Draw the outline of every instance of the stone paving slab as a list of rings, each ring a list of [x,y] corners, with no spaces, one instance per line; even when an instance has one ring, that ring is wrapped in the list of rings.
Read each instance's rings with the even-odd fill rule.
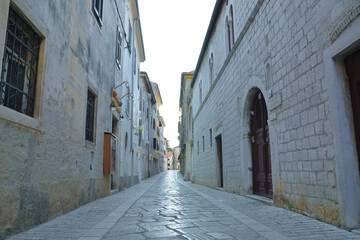
[[[134,239],[192,239],[196,240],[227,239],[256,239],[260,240],[269,239],[279,240],[284,239],[360,239],[360,234],[351,233],[339,228],[318,221],[284,209],[279,208],[251,199],[183,181],[181,175],[176,171],[167,171],[144,181],[130,188],[108,197],[92,202],[73,211],[27,231],[9,238],[12,239],[72,239],[76,240],[121,239],[129,240]]]

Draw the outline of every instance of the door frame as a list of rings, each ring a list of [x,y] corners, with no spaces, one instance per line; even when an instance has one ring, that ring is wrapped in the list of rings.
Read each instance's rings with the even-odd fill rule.
[[[241,165],[240,190],[240,194],[245,195],[253,195],[253,186],[251,145],[249,133],[250,131],[250,113],[252,105],[252,100],[258,89],[262,92],[267,106],[268,116],[270,116],[271,107],[277,106],[281,105],[281,94],[275,95],[272,97],[279,100],[279,105],[271,104],[269,104],[269,96],[267,93],[265,82],[259,76],[252,76],[245,84],[242,91],[238,96],[238,101],[239,127],[241,134],[240,139],[239,150],[240,154],[239,163]],[[278,200],[278,197],[281,183],[280,180],[280,167],[278,135],[280,125],[276,121],[272,122],[268,120],[270,149],[271,160],[272,178],[273,199]],[[275,201],[271,199],[267,199],[270,201]]]
[[[222,134],[218,134],[215,138],[216,146],[216,173],[217,187],[222,188],[224,188],[224,170],[223,151],[223,143]],[[219,146],[218,139],[220,139],[220,140],[221,146],[220,144],[221,150],[221,160],[219,157]],[[221,164],[221,168],[220,166]]]
[[[345,69],[344,58],[360,48],[360,18],[356,17],[344,30],[333,43],[324,50],[323,56],[325,68],[325,79],[328,87],[329,105],[333,107],[329,107],[329,118],[332,129],[334,144],[334,157],[336,176],[337,200],[338,198],[340,213],[340,222],[343,226],[356,228],[360,226],[360,175],[358,165],[358,159],[356,147],[352,109],[348,82]]]
[[[265,138],[269,138],[268,112],[266,103],[264,95],[259,88],[252,97],[251,111],[255,111],[255,104],[260,104],[261,108],[262,106],[261,113],[261,118],[262,124],[264,124],[262,132],[264,142],[268,144],[268,153],[266,153],[265,148],[263,143],[262,150],[263,155],[262,157],[255,153],[257,148],[256,143],[252,142],[253,138],[258,130],[258,128],[253,130],[253,121],[257,122],[257,119],[253,118],[251,113],[250,116],[250,129],[249,129],[251,137],[251,148],[252,172],[252,176],[253,194],[269,198],[273,198],[272,179],[270,183],[267,180],[270,172],[271,178],[272,178],[271,170],[271,164],[270,145],[270,138],[267,142]],[[255,193],[255,189],[254,184],[255,183],[254,170],[256,166],[256,163],[260,163],[258,162],[263,161],[263,169],[265,176],[264,184],[265,184],[264,188],[266,192],[272,192],[270,193],[260,194],[260,192]],[[261,94],[261,103],[258,103],[259,99],[259,94]],[[266,157],[265,154],[269,154]],[[256,173],[260,174],[260,171]],[[271,184],[271,186],[268,185]],[[266,119],[265,117],[266,114]]]

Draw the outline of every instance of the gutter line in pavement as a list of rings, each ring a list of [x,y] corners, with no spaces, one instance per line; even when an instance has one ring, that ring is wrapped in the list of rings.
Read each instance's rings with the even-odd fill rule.
[[[178,180],[177,175],[179,173],[175,173],[175,177],[176,181],[194,192],[199,195],[206,199],[219,208],[233,217],[237,219],[242,223],[253,230],[257,232],[262,236],[267,239],[287,240],[291,239],[284,235],[251,218],[237,210],[225,204],[225,203],[197,190],[191,187],[190,185]]]

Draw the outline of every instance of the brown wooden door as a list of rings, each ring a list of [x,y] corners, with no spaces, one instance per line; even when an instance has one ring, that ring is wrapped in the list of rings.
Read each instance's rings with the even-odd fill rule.
[[[262,93],[258,91],[253,100],[253,106],[251,112],[251,140],[252,144],[253,184],[253,190],[254,194],[255,194],[272,198],[273,196],[272,184],[271,163],[270,153],[269,136],[269,131],[267,121],[268,118],[267,113],[266,105]]]
[[[354,123],[357,149],[359,165],[359,171],[360,169],[360,50],[345,58],[345,62],[346,70],[349,80],[351,99],[352,103]]]
[[[220,135],[216,137],[217,148],[218,160],[218,176],[219,178],[218,183],[218,187],[224,188],[223,187],[223,169],[222,152],[222,144],[221,135]]]

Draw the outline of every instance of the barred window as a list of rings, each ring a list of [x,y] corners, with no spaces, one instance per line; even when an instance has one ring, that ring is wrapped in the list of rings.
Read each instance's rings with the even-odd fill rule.
[[[128,49],[128,50],[131,55],[132,40],[132,28],[130,20],[129,19],[128,34],[128,46],[129,44]]]
[[[2,105],[32,117],[34,116],[36,85],[40,45],[42,40],[28,24],[10,7],[7,27],[6,38],[1,74],[0,83],[0,105]]]
[[[88,89],[87,103],[86,120],[86,124],[85,139],[89,141],[94,142],[94,131],[95,123],[95,104],[96,96],[89,90]]]
[[[92,9],[96,17],[96,18],[100,25],[102,25],[102,21],[103,5],[103,0],[93,0],[92,3]]]
[[[121,68],[121,64],[122,50],[122,39],[121,32],[119,28],[120,27],[117,27],[116,44],[116,49],[115,58],[116,64],[117,64],[119,68]]]

